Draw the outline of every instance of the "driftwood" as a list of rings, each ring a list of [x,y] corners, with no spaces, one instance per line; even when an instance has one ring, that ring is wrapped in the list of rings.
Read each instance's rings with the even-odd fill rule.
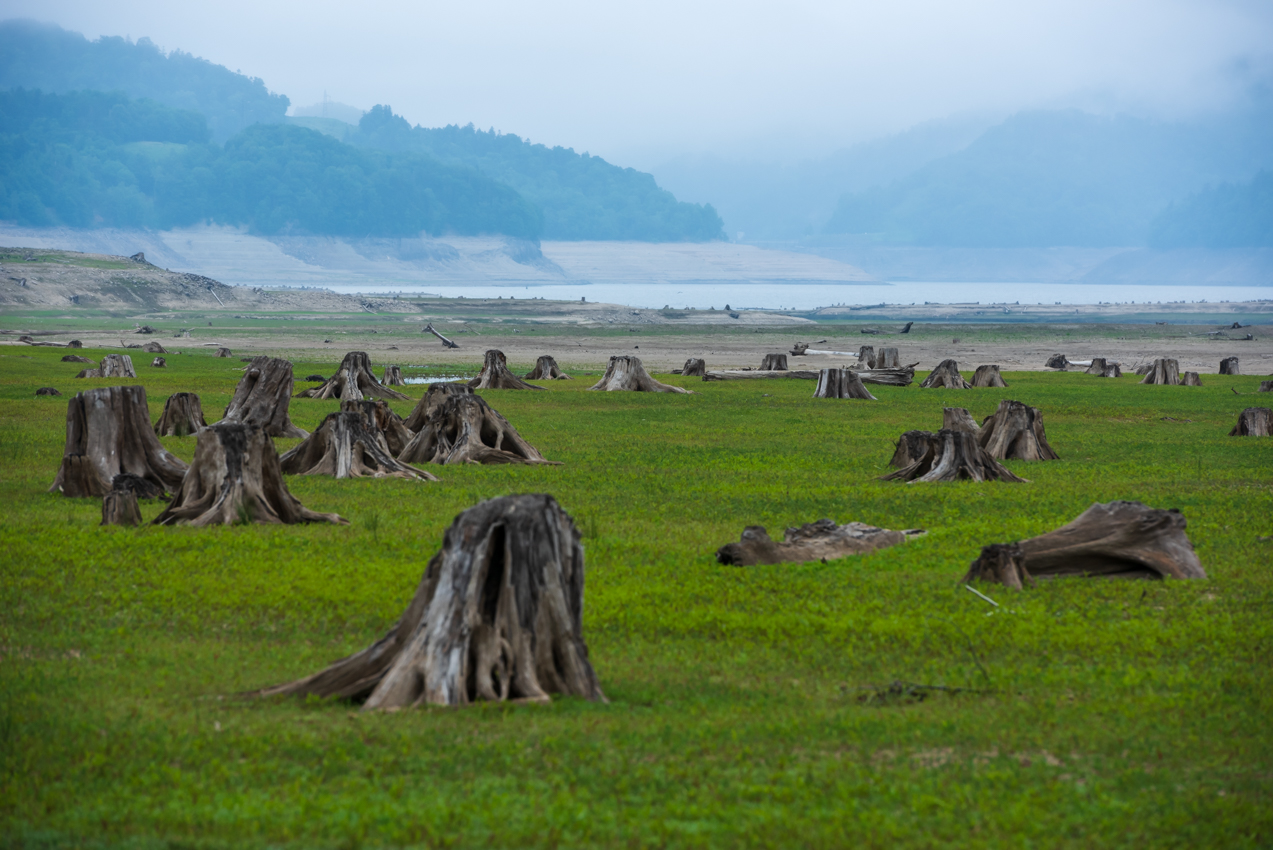
[[[459,515],[444,535],[442,547],[430,561],[415,594],[399,621],[377,642],[307,678],[260,691],[259,696],[288,695],[346,699],[363,702],[364,710],[389,709],[429,704],[458,706],[480,701],[549,701],[552,692],[605,701],[583,639],[584,552],[574,523],[550,495],[532,494],[501,497],[480,503]]]
[[[700,358],[691,358],[686,360],[681,373],[684,376],[697,377],[706,377],[706,369],[705,360]]]
[[[39,387],[35,392],[35,396],[61,396],[60,391],[52,387]]]
[[[108,354],[100,362],[99,368],[80,371],[76,378],[135,378],[137,377],[130,355]]]
[[[376,406],[386,403],[378,401],[344,401],[341,412],[330,413],[312,434],[280,457],[277,462],[283,474],[298,475],[324,475],[340,479],[366,477],[395,477],[416,480],[438,480],[435,476],[407,465],[394,457],[377,420]]]
[[[902,368],[898,349],[894,347],[883,347],[877,352],[873,369],[897,369]]]
[[[1199,373],[1192,371],[1185,371],[1181,377],[1181,385],[1186,386],[1202,386],[1200,379]]]
[[[1048,358],[1045,364],[1045,368],[1062,370],[1066,370],[1070,364],[1065,356],[1061,354],[1054,354]]]
[[[168,353],[162,345],[156,341],[151,341],[142,346],[141,350],[146,353],[159,354],[164,354]]]
[[[863,383],[892,386],[906,386],[913,382],[914,376],[914,368],[910,366],[885,369],[880,368],[868,370],[855,370]]]
[[[214,356],[217,358],[229,358],[233,356],[231,349],[224,347],[218,347]]]
[[[978,442],[978,435],[963,431],[943,429],[929,439],[924,451],[919,459],[893,473],[883,476],[879,480],[898,480],[912,483],[960,480],[1020,482],[1026,481],[1011,472],[987,453]]]
[[[467,383],[457,382],[446,383],[438,382],[429,385],[427,391],[404,422],[404,427],[413,434],[420,431],[434,410],[450,396],[455,395],[473,395],[473,390]]]
[[[876,368],[876,357],[874,347],[869,345],[861,345],[857,356],[860,364],[865,364],[868,369],[872,369]]]
[[[895,447],[895,452],[888,465],[897,468],[904,468],[920,460],[928,450],[931,443],[936,436],[933,432],[921,430],[913,430],[902,433]]]
[[[262,427],[270,437],[305,438],[309,433],[290,422],[289,408],[293,385],[292,363],[284,359],[258,356],[249,363],[222,418],[221,422],[237,422]]]
[[[877,400],[864,386],[858,373],[846,368],[829,368],[821,370],[813,397],[822,398]]]
[[[1115,501],[1108,503],[1095,503],[1073,521],[1051,532],[1013,544],[997,544],[985,547],[964,578],[965,583],[975,580],[995,581],[1019,588],[1037,578],[1068,576],[1155,579],[1175,578],[1184,579],[1206,578],[1206,574],[1185,532],[1187,523],[1180,511],[1154,509],[1135,501]]]
[[[1149,370],[1139,383],[1145,384],[1180,385],[1180,378],[1178,360],[1169,358],[1160,358],[1154,360]]]
[[[786,354],[774,353],[764,355],[761,363],[760,370],[765,371],[784,371],[788,370],[788,363]]]
[[[298,393],[297,397],[324,399],[357,400],[364,398],[380,398],[388,400],[409,400],[406,395],[381,385],[374,376],[368,355],[364,352],[354,351],[345,355],[336,373],[321,385]]]
[[[381,382],[385,386],[405,386],[406,384],[400,367],[395,365],[385,365]]]
[[[946,429],[978,433],[980,428],[967,409],[949,407],[943,409],[943,421],[942,428]]]
[[[60,468],[50,490],[72,497],[101,497],[112,490],[115,476],[122,472],[132,473],[166,490],[172,490],[181,484],[187,466],[163,447],[151,429],[145,391],[142,386],[112,386],[81,392],[68,401],[65,449]]]
[[[1100,377],[1121,377],[1122,373],[1119,363],[1109,363],[1106,358],[1098,357],[1092,360],[1091,364],[1086,368],[1085,373],[1090,375],[1094,375]]]
[[[809,344],[800,342],[795,342],[793,347],[789,352],[791,356],[805,356],[809,348]]]
[[[421,331],[430,333],[439,339],[446,348],[456,349],[459,347],[458,344],[447,338],[440,333],[433,327],[431,323],[428,323]]]
[[[690,394],[690,390],[656,381],[646,371],[640,359],[634,356],[611,356],[606,371],[602,378],[588,390],[611,391],[633,391]]]
[[[455,464],[460,463],[495,464],[551,464],[537,449],[526,441],[507,420],[477,394],[442,394],[419,431],[399,454],[398,459],[405,463]]]
[[[817,379],[820,375],[820,370],[764,370],[741,369],[737,370],[705,370],[704,381],[723,380],[780,378]]]
[[[154,426],[154,433],[159,436],[174,436],[183,437],[195,433],[206,425],[198,394],[182,392],[171,395],[166,401],[161,415]]]
[[[363,416],[374,423],[383,435],[391,455],[396,458],[413,436],[411,431],[406,428],[403,419],[382,400],[363,399],[356,401],[342,401],[340,407],[341,412],[361,412]]]
[[[154,368],[166,368],[166,359],[163,357],[157,357],[152,360],[151,366]]]
[[[502,351],[491,349],[485,352],[482,370],[477,377],[469,381],[468,385],[475,390],[480,389],[543,390],[546,388],[527,383],[524,379],[515,375],[508,369],[505,355]]]
[[[1229,436],[1273,436],[1273,409],[1261,407],[1251,407],[1242,411],[1234,428],[1230,431]]]
[[[265,430],[254,424],[223,421],[198,431],[194,459],[171,503],[152,523],[158,525],[185,524],[200,526],[248,523],[285,524],[320,522],[347,524],[346,520],[335,514],[318,513],[307,509],[286,489],[274,443]]]
[[[61,357],[61,362],[84,363],[95,363],[95,361],[87,357],[80,355],[73,355],[69,354]]]
[[[1239,358],[1235,356],[1231,356],[1221,360],[1219,366],[1219,374],[1224,375],[1240,375],[1240,365]]]
[[[976,388],[1005,388],[1008,386],[1001,376],[998,365],[982,365],[976,368],[973,378],[971,382],[971,387]]]
[[[1002,400],[994,414],[983,420],[977,439],[989,456],[997,460],[1014,459],[1034,461],[1039,460],[1056,460],[1060,458],[1050,446],[1046,437],[1041,412],[1020,402],[1009,400]]]
[[[569,380],[570,376],[561,371],[554,358],[548,355],[542,355],[537,358],[535,367],[524,376],[529,380]]]
[[[945,359],[920,383],[920,388],[943,388],[966,389],[970,388],[968,382],[960,375],[956,361],[952,359]]]
[[[137,526],[141,524],[142,519],[137,497],[131,490],[112,490],[103,497],[101,525]]]
[[[892,547],[925,532],[918,529],[895,531],[856,522],[838,525],[832,519],[824,519],[796,528],[786,528],[782,542],[772,540],[763,526],[747,526],[738,542],[726,544],[716,551],[716,559],[720,564],[743,566],[785,563],[798,563],[819,560],[823,562]]]

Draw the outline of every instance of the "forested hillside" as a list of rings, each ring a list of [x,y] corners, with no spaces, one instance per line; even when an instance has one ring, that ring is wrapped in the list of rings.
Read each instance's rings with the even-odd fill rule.
[[[1273,172],[1262,171],[1249,182],[1236,184],[1226,183],[1206,189],[1168,207],[1152,224],[1150,245],[1160,248],[1202,247],[1210,248],[1273,247]]]

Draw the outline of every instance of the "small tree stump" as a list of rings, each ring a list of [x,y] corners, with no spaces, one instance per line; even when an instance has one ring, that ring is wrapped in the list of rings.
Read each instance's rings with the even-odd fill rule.
[[[98,368],[81,371],[76,377],[81,378],[133,378],[137,377],[130,355],[108,354],[100,362]]]
[[[1045,368],[1055,369],[1064,371],[1068,368],[1070,364],[1065,356],[1061,354],[1054,354],[1048,358],[1045,364]]]
[[[411,433],[418,433],[424,426],[432,412],[450,396],[457,395],[473,395],[473,390],[467,383],[459,382],[438,382],[429,385],[427,391],[404,422],[404,427]]]
[[[126,490],[112,490],[103,497],[101,525],[137,526],[141,524],[142,520],[137,498],[133,492]]]
[[[813,397],[824,398],[877,400],[864,386],[858,374],[847,368],[829,368],[821,370]]]
[[[292,363],[284,359],[258,356],[249,363],[220,422],[235,422],[262,427],[269,437],[304,438],[309,433],[290,422],[289,408],[293,385]]]
[[[682,375],[692,377],[706,377],[706,367],[705,360],[700,358],[691,358],[686,360],[682,370]]]
[[[1242,411],[1234,428],[1230,431],[1229,436],[1273,436],[1273,409],[1261,407],[1251,407]]]
[[[40,387],[35,392],[35,396],[61,396],[60,391],[52,387]]]
[[[765,354],[759,370],[766,371],[788,371],[788,366],[787,355],[779,353]]]
[[[971,416],[967,409],[948,407],[943,409],[943,420],[942,429],[964,431],[975,434],[979,432],[979,426]]]
[[[1180,378],[1178,360],[1169,358],[1160,358],[1154,360],[1144,378],[1139,382],[1143,384],[1180,385]]]
[[[198,431],[194,459],[172,502],[152,523],[156,525],[188,524],[195,526],[246,524],[288,524],[318,522],[347,524],[346,520],[335,514],[318,513],[305,508],[286,488],[273,442],[265,430],[254,424],[223,421]]]
[[[544,390],[546,388],[530,384],[515,375],[508,369],[505,355],[502,351],[491,349],[485,352],[484,357],[483,367],[478,377],[469,381],[469,386],[475,390],[484,389]]]
[[[971,386],[959,373],[957,363],[952,359],[945,359],[920,383],[920,388],[942,388],[967,389]]]
[[[380,398],[388,400],[409,400],[406,395],[383,386],[375,378],[371,370],[370,360],[366,352],[356,351],[345,355],[336,373],[321,385],[298,393],[296,397],[322,399],[357,400],[364,398]]]
[[[363,399],[358,401],[341,401],[341,412],[359,412],[381,432],[392,456],[396,458],[410,441],[413,435],[406,427],[401,417],[382,400]]]
[[[570,376],[561,371],[554,358],[548,355],[542,355],[537,358],[535,367],[524,376],[529,380],[570,380]]]
[[[869,345],[863,345],[859,347],[858,357],[859,365],[865,365],[867,369],[875,369],[877,364],[874,347]]]
[[[96,363],[92,359],[79,355],[68,354],[61,358],[61,362],[84,363]]]
[[[1239,360],[1238,356],[1231,356],[1221,360],[1219,367],[1219,374],[1224,375],[1240,375]]]
[[[690,390],[656,381],[646,372],[640,358],[633,356],[612,356],[609,360],[606,372],[600,380],[588,390],[607,391],[631,391],[691,394]]]
[[[187,465],[163,448],[151,428],[145,390],[140,386],[111,386],[81,392],[68,401],[65,448],[61,466],[49,492],[60,492],[69,497],[102,497],[112,490],[114,477],[121,472],[132,473],[153,483],[164,490],[172,490],[181,484]]]
[[[976,370],[970,386],[974,388],[1005,388],[1008,386],[1004,381],[1000,373],[999,365],[980,365]]]
[[[1024,585],[1034,585],[1034,580],[1025,567],[1023,554],[1018,543],[992,544],[983,547],[977,560],[973,562],[962,582],[984,581],[1001,584],[1014,589],[1023,589]]]
[[[790,352],[791,356],[805,356],[807,351],[809,348],[809,344],[800,342],[796,342]]]
[[[400,367],[395,365],[386,365],[383,372],[382,383],[385,386],[405,386],[406,384]]]
[[[823,519],[797,528],[786,528],[782,542],[773,541],[763,526],[749,526],[744,529],[739,542],[726,544],[717,550],[716,559],[720,564],[745,566],[785,563],[798,563],[818,560],[827,561],[867,553],[897,545],[925,532],[918,529],[895,531],[856,522],[838,525],[832,519]]]
[[[537,449],[526,441],[507,420],[477,394],[439,394],[439,402],[428,416],[423,426],[397,457],[401,462],[421,464],[431,463],[440,464],[475,463],[484,464],[552,464]]]
[[[1116,363],[1109,363],[1105,357],[1093,358],[1091,365],[1085,371],[1086,374],[1107,378],[1114,377],[1121,377],[1122,375],[1120,364]]]
[[[913,430],[902,433],[895,447],[895,452],[888,465],[897,468],[904,468],[920,460],[929,449],[930,444],[935,440],[936,436],[933,432],[921,430]]]
[[[340,479],[366,477],[380,478],[389,477],[436,481],[436,477],[429,473],[412,467],[395,459],[376,420],[375,404],[384,405],[384,401],[344,401],[341,412],[330,413],[313,433],[279,458],[279,466],[283,474],[298,475],[324,475]]]
[[[152,364],[151,364],[153,368],[166,368],[166,359],[163,357],[157,357],[153,359]]]
[[[308,695],[363,701],[365,711],[431,704],[458,706],[480,701],[524,700],[546,703],[554,692],[605,702],[582,635],[584,552],[574,523],[550,495],[532,494],[499,497],[479,504],[459,515],[445,534],[441,550],[432,557],[412,600],[398,622],[375,644],[305,679],[259,691],[259,696]]]
[[[217,358],[229,358],[233,356],[231,349],[224,347],[218,347],[214,356]]]
[[[900,361],[899,352],[896,347],[883,347],[877,352],[873,369],[898,369],[903,367]]]
[[[150,341],[143,345],[141,349],[144,353],[159,354],[164,354],[168,353],[162,345],[156,341]]]
[[[923,455],[913,463],[893,473],[883,476],[879,480],[898,480],[912,483],[961,480],[1019,482],[1026,481],[1011,472],[985,451],[978,442],[978,436],[968,432],[943,429],[930,440]]]
[[[1273,392],[1273,380],[1267,380],[1262,382],[1256,392]]]
[[[1181,385],[1186,386],[1202,386],[1200,379],[1199,373],[1192,371],[1187,371],[1182,374],[1181,381]]]
[[[995,413],[984,420],[977,440],[990,456],[998,460],[1015,459],[1032,461],[1043,460],[1058,460],[1058,456],[1048,443],[1044,429],[1041,412],[1037,409],[1016,401],[1002,400]]]
[[[154,426],[156,436],[173,436],[184,437],[195,433],[207,425],[203,414],[199,397],[193,393],[175,393],[167,399],[161,416]]]

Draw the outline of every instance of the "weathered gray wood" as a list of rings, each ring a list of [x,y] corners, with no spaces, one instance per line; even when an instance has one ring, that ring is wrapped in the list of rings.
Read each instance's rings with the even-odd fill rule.
[[[342,410],[328,415],[311,435],[281,456],[278,461],[282,473],[293,475],[323,475],[339,479],[367,477],[380,478],[390,477],[434,481],[439,480],[430,473],[412,467],[395,458],[378,423],[376,405],[385,405],[379,400],[342,401]]]
[[[164,354],[168,353],[162,345],[156,341],[151,341],[142,346],[142,351],[153,354]]]
[[[978,442],[978,435],[963,431],[943,429],[930,440],[923,455],[911,464],[895,472],[881,477],[881,480],[897,480],[911,483],[961,480],[986,481],[1025,482],[987,453]]]
[[[224,347],[218,347],[214,356],[217,358],[229,358],[233,356],[231,349]]]
[[[966,431],[970,433],[978,433],[980,428],[967,409],[961,408],[948,407],[943,409],[943,429]]]
[[[1119,362],[1109,362],[1105,357],[1098,357],[1093,359],[1090,365],[1086,368],[1085,373],[1091,375],[1108,378],[1113,377],[1121,377],[1122,373]]]
[[[141,524],[142,520],[137,498],[133,492],[126,490],[112,490],[103,497],[101,525],[137,526]]]
[[[786,354],[776,353],[771,353],[764,356],[759,370],[766,371],[785,371],[789,368]]]
[[[1221,359],[1219,367],[1219,374],[1224,375],[1240,375],[1240,363],[1237,355]]]
[[[1019,545],[1015,543],[1007,544],[991,544],[983,547],[978,558],[972,563],[962,582],[982,581],[1001,584],[1012,589],[1023,589],[1027,584],[1032,586],[1035,582],[1024,565],[1024,557]]]
[[[237,422],[262,427],[270,437],[305,438],[309,433],[290,422],[290,400],[294,386],[292,364],[285,359],[257,356],[248,364],[222,417],[221,422]]]
[[[166,368],[166,359],[163,357],[157,357],[153,359],[152,364],[151,364],[153,368]]]
[[[205,420],[198,395],[184,392],[171,395],[166,401],[161,415],[154,426],[156,436],[176,436],[183,437],[195,433],[207,424]]]
[[[473,389],[465,382],[438,382],[429,384],[427,391],[404,422],[405,429],[412,433],[418,433],[434,410],[450,395],[473,395]]]
[[[536,448],[523,438],[509,422],[477,394],[439,393],[437,401],[418,432],[397,456],[404,463],[462,464],[467,463],[490,464],[552,464]]]
[[[692,377],[706,377],[706,369],[705,360],[700,358],[691,358],[686,360],[682,370],[682,375]]]
[[[60,391],[52,387],[39,387],[35,392],[35,396],[61,396]]]
[[[1261,407],[1251,407],[1242,411],[1235,426],[1228,436],[1273,436],[1273,409]]]
[[[135,378],[137,377],[130,355],[108,354],[100,362],[98,368],[81,371],[76,377],[81,378]]]
[[[588,389],[598,391],[628,391],[691,394],[690,390],[656,381],[646,371],[640,359],[634,356],[612,356],[609,361],[606,372],[600,380]]]
[[[1017,401],[1002,400],[995,413],[983,420],[977,440],[990,456],[996,460],[1013,459],[1036,461],[1041,460],[1058,460],[1059,456],[1051,447],[1046,438],[1041,411]]]
[[[930,444],[936,439],[936,434],[930,431],[918,430],[912,430],[903,433],[895,445],[895,451],[889,463],[893,468],[905,468],[920,460],[930,448]]]
[[[846,368],[830,368],[821,370],[813,397],[822,398],[877,400],[864,386],[858,373]]]
[[[508,369],[505,355],[502,351],[492,349],[485,351],[483,367],[477,378],[467,382],[474,390],[483,389],[544,390],[544,387],[531,384],[514,374]]]
[[[971,385],[959,374],[957,362],[952,359],[945,359],[920,383],[920,388],[940,388],[969,389]]]
[[[410,430],[405,427],[404,420],[384,401],[379,399],[343,400],[340,405],[341,412],[359,412],[382,433],[391,455],[396,458],[413,436]]]
[[[406,384],[400,367],[395,365],[386,365],[383,370],[382,383],[385,386],[405,386]]]
[[[898,369],[903,367],[900,361],[899,352],[896,347],[882,347],[878,351],[875,357],[875,362],[871,369]]]
[[[389,400],[409,400],[406,395],[383,386],[375,377],[371,369],[370,359],[365,352],[355,351],[345,355],[336,373],[321,385],[298,393],[297,397],[324,399],[357,400],[364,398],[379,398]]]
[[[1172,385],[1180,385],[1180,378],[1178,360],[1169,358],[1160,358],[1154,360],[1149,369],[1140,383],[1145,384]]]
[[[537,358],[535,367],[524,376],[528,380],[570,380],[570,376],[561,371],[554,358],[548,355],[542,355]]]
[[[1273,392],[1273,380],[1267,380],[1262,382],[1256,392]]]
[[[1181,385],[1186,386],[1202,386],[1200,379],[1199,373],[1192,371],[1185,371],[1181,377]]]
[[[982,365],[977,367],[970,387],[977,388],[1005,388],[1008,386],[1001,376],[998,365]]]
[[[1045,364],[1045,368],[1055,369],[1064,371],[1068,368],[1069,363],[1066,357],[1061,354],[1054,354],[1048,358]]]
[[[876,369],[876,357],[874,347],[870,345],[861,345],[857,356],[860,365],[864,365],[869,369]]]
[[[856,522],[837,525],[832,519],[824,519],[796,528],[786,528],[782,542],[772,540],[763,526],[749,526],[745,528],[739,541],[720,547],[715,554],[720,564],[744,566],[785,563],[798,563],[819,560],[824,562],[892,547],[924,533],[921,529],[894,531]]]
[[[427,323],[422,332],[426,332],[430,333],[439,339],[446,348],[456,349],[459,347],[458,344],[447,338],[435,329],[431,323]]]
[[[87,357],[80,355],[73,355],[69,354],[61,357],[61,362],[84,363],[93,363],[96,362]]]

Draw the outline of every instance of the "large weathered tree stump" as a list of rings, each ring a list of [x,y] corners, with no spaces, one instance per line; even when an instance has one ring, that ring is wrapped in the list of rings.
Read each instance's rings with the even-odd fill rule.
[[[898,369],[903,368],[900,362],[899,350],[895,347],[882,347],[877,352],[873,369]]]
[[[153,427],[157,436],[187,436],[196,432],[207,425],[203,413],[200,400],[197,394],[183,392],[174,394],[166,400],[162,414]]]
[[[1273,436],[1273,409],[1260,407],[1251,407],[1242,411],[1234,428],[1230,431],[1229,436]]]
[[[1180,511],[1154,509],[1136,501],[1115,501],[1108,503],[1095,503],[1073,521],[1053,531],[1016,543],[985,547],[963,581],[981,580],[996,581],[1018,587],[1037,578],[1070,576],[1153,579],[1177,578],[1184,579],[1206,578],[1206,574],[1185,532],[1187,523]]]
[[[1065,371],[1070,364],[1065,356],[1061,354],[1054,354],[1048,358],[1045,364],[1045,368],[1055,369]]]
[[[913,430],[902,433],[895,447],[895,452],[888,464],[895,468],[904,468],[920,460],[929,449],[930,444],[937,437],[933,432],[921,430]]]
[[[406,395],[381,385],[374,376],[368,355],[364,352],[354,351],[345,355],[336,373],[321,385],[298,393],[297,397],[322,399],[357,400],[364,398],[379,398],[389,400],[409,400]]]
[[[112,490],[103,497],[101,525],[137,526],[141,524],[142,519],[136,494],[129,490]]]
[[[978,435],[963,431],[944,429],[932,437],[920,458],[902,469],[881,477],[881,480],[897,480],[911,482],[930,482],[958,480],[1020,482],[1026,481],[1015,475],[987,453],[978,442]]]
[[[1058,460],[1058,456],[1048,443],[1044,429],[1041,411],[1017,401],[1002,400],[995,413],[983,421],[977,440],[990,456],[998,460],[1013,459],[1034,461],[1041,460]]]
[[[229,358],[233,356],[231,349],[224,347],[218,347],[214,356],[217,358]]]
[[[456,706],[481,701],[521,700],[547,702],[553,692],[605,702],[582,635],[584,552],[574,523],[550,495],[532,494],[499,497],[476,505],[457,517],[445,534],[441,550],[432,557],[413,598],[399,621],[375,644],[304,679],[260,691],[260,696],[307,695],[362,701],[366,711],[431,704]]]
[[[570,380],[570,376],[561,371],[554,358],[548,355],[542,355],[537,358],[535,367],[524,376],[529,380]]]
[[[132,473],[153,483],[164,490],[172,490],[181,484],[187,465],[163,448],[151,428],[145,390],[140,386],[114,386],[89,390],[79,393],[68,401],[65,450],[60,469],[50,489],[71,497],[101,497],[112,490],[115,476],[122,472]]]
[[[759,368],[763,371],[788,371],[788,366],[787,355],[779,353],[771,353],[765,355]]]
[[[312,434],[280,457],[278,463],[283,474],[298,475],[324,475],[340,479],[364,477],[393,477],[417,480],[439,480],[432,474],[412,467],[394,457],[378,424],[375,406],[384,401],[342,401],[342,410],[328,415]]]
[[[971,433],[978,433],[980,428],[967,409],[949,407],[943,409],[943,420],[942,429],[965,431]]]
[[[726,544],[716,551],[716,560],[722,564],[744,566],[785,563],[798,563],[818,560],[827,561],[893,547],[925,532],[918,529],[895,531],[855,522],[838,525],[831,519],[824,519],[796,528],[786,528],[782,542],[772,540],[763,526],[747,526],[738,542]]]
[[[135,378],[137,377],[130,355],[108,354],[100,362],[98,368],[83,370],[75,377],[80,378]]]
[[[1181,377],[1181,385],[1186,386],[1202,386],[1200,379],[1199,373],[1194,371],[1185,371]]]
[[[821,369],[813,397],[824,398],[877,400],[864,386],[860,377],[856,372],[846,368]]]
[[[1092,359],[1091,364],[1086,368],[1085,373],[1090,375],[1094,375],[1100,377],[1121,377],[1122,375],[1120,364],[1116,363],[1109,363],[1105,357],[1097,357]]]
[[[957,364],[953,359],[945,359],[920,383],[920,388],[943,388],[966,389],[971,387],[959,372]]]
[[[320,513],[306,509],[286,488],[273,441],[263,428],[253,424],[223,421],[198,431],[194,459],[171,503],[152,523],[158,525],[185,524],[198,526],[244,524],[288,524],[318,522],[348,524],[337,514]]]
[[[858,358],[858,366],[864,366],[868,369],[876,369],[876,357],[874,347],[870,345],[863,345],[859,347]]]
[[[237,422],[262,427],[270,437],[305,438],[309,433],[291,423],[289,415],[290,400],[294,386],[292,364],[285,359],[257,356],[249,363],[222,418],[221,422]]]
[[[429,463],[442,464],[472,463],[485,464],[551,464],[537,449],[526,441],[507,420],[477,394],[439,394],[439,401],[429,414],[422,427],[397,457],[401,462],[421,464]]]
[[[1005,388],[1008,386],[1001,376],[999,366],[997,365],[980,365],[976,370],[970,386],[974,388]]]
[[[383,370],[382,383],[385,386],[405,386],[406,384],[400,367],[395,365],[386,365]]]
[[[640,359],[634,356],[611,356],[606,371],[602,378],[588,390],[609,391],[632,391],[691,394],[690,390],[656,381],[646,371]]]
[[[396,458],[414,435],[406,427],[401,417],[382,400],[363,399],[358,401],[341,401],[341,412],[359,412],[380,430],[392,456]]]
[[[1219,374],[1224,375],[1240,375],[1240,365],[1238,356],[1231,356],[1221,360],[1219,367]]]
[[[1180,385],[1179,365],[1177,359],[1165,358],[1160,358],[1154,360],[1149,370],[1140,382],[1141,384]]]
[[[545,388],[528,383],[514,374],[508,369],[505,355],[502,351],[492,349],[485,351],[483,366],[478,376],[468,382],[469,386],[475,390],[482,389],[544,390]]]
[[[151,341],[143,345],[141,350],[146,353],[157,354],[164,354],[168,353],[162,345],[156,341]]]
[[[706,377],[706,367],[705,360],[700,358],[690,358],[686,360],[682,370],[682,375],[689,377]]]
[[[427,391],[404,422],[405,429],[414,434],[420,431],[434,410],[445,401],[447,397],[454,395],[473,395],[473,389],[463,382],[438,382],[429,384]]]

